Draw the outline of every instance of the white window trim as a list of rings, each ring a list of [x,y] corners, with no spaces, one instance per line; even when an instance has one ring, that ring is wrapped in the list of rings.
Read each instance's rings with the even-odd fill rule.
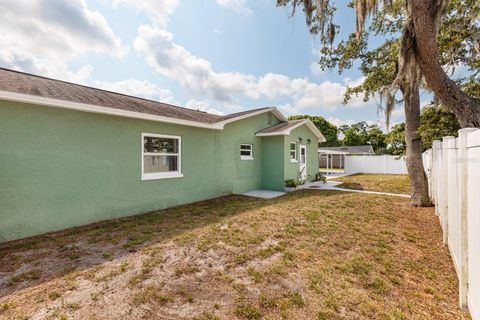
[[[182,155],[181,153],[182,149],[181,145],[182,141],[181,140],[181,136],[168,135],[160,134],[146,133],[142,133],[141,138],[141,170],[142,174],[141,176],[141,180],[152,180],[172,178],[179,178],[183,177],[181,163],[181,159]],[[151,173],[144,173],[144,155],[156,155],[154,156],[162,155],[174,155],[178,156],[178,170],[176,171],[165,172]],[[178,153],[144,153],[144,138],[146,137],[165,138],[178,139]]]
[[[293,141],[291,143],[290,141],[289,148],[289,154],[290,162],[297,163],[298,163],[297,152],[297,143]],[[296,152],[295,153],[295,156],[293,160],[292,158],[291,160],[290,155],[292,151]],[[291,149],[291,145],[294,144],[295,144],[295,150],[293,150]]]
[[[253,144],[243,143],[241,144],[240,145],[240,153],[242,150],[242,146],[250,146],[250,156],[245,156],[240,154],[240,159],[243,160],[254,160],[253,155]],[[247,151],[246,149],[242,151]]]

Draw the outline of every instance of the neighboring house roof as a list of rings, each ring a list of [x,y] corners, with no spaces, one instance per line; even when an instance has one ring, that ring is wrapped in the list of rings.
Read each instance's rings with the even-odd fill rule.
[[[372,146],[370,145],[364,145],[362,146],[353,146],[331,147],[325,147],[319,148],[319,152],[321,153],[338,154],[375,154]]]
[[[270,127],[264,129],[256,133],[256,136],[271,136],[286,135],[290,135],[291,131],[296,128],[300,127],[302,125],[306,125],[313,132],[320,142],[325,142],[326,140],[325,138],[315,125],[314,125],[312,121],[308,119],[303,119],[301,120],[291,120],[286,122],[282,122]]]
[[[99,113],[157,121],[215,129],[222,129],[225,124],[245,118],[266,112],[273,112],[282,122],[287,120],[276,108],[263,108],[245,111],[223,116],[176,106],[169,104],[85,86],[2,68],[0,68],[0,100],[16,101],[89,112]]]

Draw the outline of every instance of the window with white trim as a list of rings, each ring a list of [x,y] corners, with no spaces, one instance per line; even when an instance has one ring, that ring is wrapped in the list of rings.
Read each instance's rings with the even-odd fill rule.
[[[177,136],[176,136],[142,133],[142,180],[182,177],[183,176],[181,172],[181,137]]]
[[[251,144],[241,144],[240,147],[240,156],[241,160],[253,160],[253,145]]]
[[[297,143],[295,142],[290,142],[290,161],[293,162],[297,162]]]

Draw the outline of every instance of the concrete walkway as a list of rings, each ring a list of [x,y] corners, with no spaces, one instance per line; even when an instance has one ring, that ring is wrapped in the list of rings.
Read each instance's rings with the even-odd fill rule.
[[[338,173],[331,174],[327,175],[323,175],[325,176],[327,180],[330,180],[343,177],[353,175],[357,173],[346,173],[340,172]]]
[[[330,190],[348,192],[362,193],[373,194],[394,196],[401,197],[409,198],[410,195],[371,191],[339,188],[335,187],[343,182],[336,181],[328,181],[328,179],[326,183],[321,182],[314,182],[308,183],[298,189]],[[269,190],[255,190],[241,194],[246,196],[269,199],[281,196],[287,193],[283,192]]]
[[[407,194],[401,194],[381,192],[362,190],[347,189],[343,188],[339,188],[336,186],[343,183],[339,181],[332,181],[332,179],[338,178],[354,174],[355,173],[333,173],[335,174],[328,175],[326,183],[319,181],[306,183],[297,190],[303,189],[330,190],[348,192],[365,193],[370,194],[385,195],[401,197],[409,198],[411,196]],[[269,190],[255,190],[241,194],[246,196],[269,199],[281,196],[287,194],[283,192]]]
[[[326,183],[320,182],[322,181],[307,183],[305,186],[306,189],[310,189],[331,190],[347,192],[365,193],[372,194],[387,195],[392,196],[405,197],[409,199],[410,195],[404,194],[400,194],[381,192],[371,191],[361,190],[347,189],[335,187],[338,185],[343,183],[342,182],[336,181],[329,181],[328,179]]]
[[[253,190],[255,191],[251,191],[241,194],[247,196],[260,198],[269,199],[281,196],[287,194],[284,192],[275,191],[269,190]]]

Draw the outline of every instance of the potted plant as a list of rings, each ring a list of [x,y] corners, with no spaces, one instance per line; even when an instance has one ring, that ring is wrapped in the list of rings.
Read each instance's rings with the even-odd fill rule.
[[[295,191],[298,184],[296,180],[292,179],[289,179],[285,180],[285,192],[290,192]]]

